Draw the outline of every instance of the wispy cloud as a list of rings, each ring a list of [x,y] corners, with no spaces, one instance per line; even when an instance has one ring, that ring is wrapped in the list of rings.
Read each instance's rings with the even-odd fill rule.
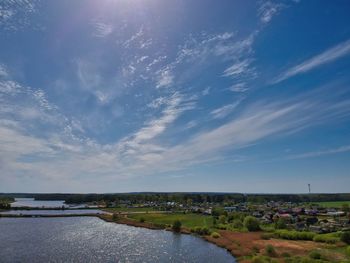
[[[235,63],[229,67],[224,71],[223,76],[229,77],[227,76],[234,77],[238,77],[243,75],[246,74],[252,70],[248,68],[250,67],[251,61],[252,60],[246,59],[242,61],[239,61]]]
[[[322,53],[311,58],[285,71],[281,75],[274,79],[272,83],[276,84],[282,81],[299,74],[305,73],[323,65],[343,57],[350,53],[350,40],[347,40],[327,50]]]
[[[231,86],[229,89],[230,90],[234,92],[237,92],[242,93],[247,91],[248,89],[247,84],[243,82],[242,83],[238,83]]]
[[[31,25],[31,19],[33,14],[37,12],[37,4],[40,0],[34,0],[30,1],[26,0],[2,0],[0,3],[0,26],[4,29],[10,31],[17,31],[27,27]]]
[[[258,15],[262,23],[266,24],[270,22],[274,16],[278,14],[284,7],[285,9],[285,5],[281,3],[276,3],[272,1],[261,1],[261,4],[258,10]]]
[[[287,159],[298,159],[311,158],[334,154],[348,152],[350,151],[350,145],[346,145],[334,149],[330,149],[324,150],[314,151],[303,153],[292,155],[288,156]]]
[[[230,114],[240,103],[240,101],[237,101],[237,102],[223,106],[214,110],[210,113],[214,119],[219,119],[224,118]]]
[[[166,68],[162,70],[158,73],[158,79],[157,81],[156,88],[161,88],[170,86],[173,82],[174,81],[174,77],[170,69]]]
[[[110,35],[113,31],[113,26],[110,24],[95,21],[95,22],[92,23],[93,27],[93,36],[100,38],[106,37],[106,36]]]

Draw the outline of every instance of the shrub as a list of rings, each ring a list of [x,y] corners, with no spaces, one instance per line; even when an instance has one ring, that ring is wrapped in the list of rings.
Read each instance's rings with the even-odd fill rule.
[[[210,234],[210,230],[206,227],[200,227],[198,226],[191,229],[192,234],[193,233],[195,233],[199,235],[208,235]]]
[[[248,230],[249,231],[256,231],[260,230],[260,227],[259,222],[257,218],[251,216],[247,216],[244,220],[244,225]]]
[[[138,220],[142,223],[146,222],[144,221],[146,220],[142,217]]]
[[[288,252],[284,252],[280,255],[285,258],[290,258],[291,256]]]
[[[348,244],[350,244],[350,231],[346,231],[342,233],[340,238],[341,240],[342,241]]]
[[[179,232],[181,231],[181,227],[182,225],[180,221],[179,220],[175,220],[172,226],[172,230],[175,232]]]
[[[261,233],[261,238],[265,240],[268,240],[274,237],[274,234],[272,233],[263,233],[262,235]]]
[[[227,217],[224,215],[220,215],[219,217],[219,221],[221,224],[225,224],[227,220]]]
[[[214,231],[211,235],[211,237],[216,238],[220,238],[221,236],[219,233],[215,232]]]
[[[274,233],[280,238],[290,240],[313,240],[313,239],[316,234],[312,232],[304,232],[296,231],[282,230],[278,230]]]
[[[281,218],[279,218],[275,223],[275,229],[286,229],[287,227],[285,220]]]
[[[310,258],[315,259],[321,259],[322,257],[321,253],[317,251],[311,251],[309,255]]]
[[[258,256],[254,256],[252,260],[252,263],[264,263],[268,262],[264,257]]]
[[[227,225],[223,224],[219,224],[216,226],[218,229],[225,230],[227,229]]]
[[[346,255],[347,253],[349,257],[350,255],[350,247],[349,245],[346,249]]]
[[[238,219],[234,219],[232,225],[233,228],[239,229],[243,228],[243,225],[242,220]]]
[[[266,246],[265,251],[266,255],[267,255],[271,257],[276,257],[277,255],[275,248],[271,245],[270,244]]]
[[[330,244],[334,244],[339,241],[340,241],[339,237],[338,237],[333,234],[319,234],[314,236],[313,241],[317,242],[321,242]]]

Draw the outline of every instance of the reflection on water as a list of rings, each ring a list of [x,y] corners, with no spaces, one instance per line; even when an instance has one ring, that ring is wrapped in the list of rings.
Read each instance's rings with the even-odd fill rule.
[[[0,262],[108,262],[224,262],[235,262],[231,255],[226,251],[199,238],[187,235],[174,234],[170,232],[157,230],[151,230],[112,223],[108,223],[93,217],[76,217],[72,218],[0,218]]]
[[[11,203],[11,207],[33,207],[56,208],[61,207],[63,206],[68,207],[68,206],[64,204],[64,200],[51,201],[47,201],[43,200],[44,201],[38,200],[34,200],[34,198],[15,198],[15,202]]]
[[[4,212],[0,212],[0,214],[23,215],[62,215],[91,214],[102,214],[107,213],[101,210],[95,209],[81,209],[77,210],[13,210]]]

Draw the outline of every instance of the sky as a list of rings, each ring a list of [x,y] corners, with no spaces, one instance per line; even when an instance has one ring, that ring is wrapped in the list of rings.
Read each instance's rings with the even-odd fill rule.
[[[59,0],[1,0],[0,5],[0,192],[94,192],[101,193],[151,191],[272,193],[306,193],[310,182],[312,192],[350,192],[350,4],[348,0],[322,1],[314,0],[220,1],[198,0]]]

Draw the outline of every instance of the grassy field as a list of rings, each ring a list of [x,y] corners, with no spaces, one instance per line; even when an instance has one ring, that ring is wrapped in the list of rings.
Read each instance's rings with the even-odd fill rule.
[[[115,212],[113,213],[118,212],[141,212],[156,211],[152,208],[150,207],[134,208],[121,207],[117,208],[108,208],[102,209],[109,212]]]
[[[335,201],[331,202],[318,202],[314,204],[317,204],[323,207],[332,208],[341,208],[343,204],[348,204],[350,207],[350,201]]]
[[[204,227],[208,227],[208,228],[212,227],[213,221],[211,216],[206,216],[198,214],[184,214],[181,213],[177,214],[137,214],[129,215],[128,217],[133,219],[140,220],[140,218],[144,218],[146,222],[149,222],[159,224],[172,224],[176,220],[180,220],[182,224],[182,226],[188,228],[192,228],[196,226]]]

